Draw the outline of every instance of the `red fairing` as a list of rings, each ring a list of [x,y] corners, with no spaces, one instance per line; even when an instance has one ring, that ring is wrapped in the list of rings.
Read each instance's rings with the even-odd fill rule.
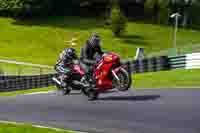
[[[85,75],[85,71],[82,69],[80,65],[73,64],[67,65],[69,64],[65,64],[65,67],[67,67],[71,68],[74,72],[78,73],[82,76],[84,76]]]
[[[110,63],[114,64],[120,62],[120,59],[118,55],[114,53],[110,52],[110,53],[104,56],[103,59],[104,63]]]
[[[96,80],[96,87],[97,87],[99,92],[105,91],[109,89],[112,89],[112,79],[110,75],[112,70],[113,65],[114,65],[120,62],[120,60],[119,56],[113,53],[109,53],[105,55],[104,54],[103,58],[96,66],[94,75]]]
[[[78,65],[73,65],[73,70],[78,73],[82,76],[86,75],[85,74],[84,70]]]

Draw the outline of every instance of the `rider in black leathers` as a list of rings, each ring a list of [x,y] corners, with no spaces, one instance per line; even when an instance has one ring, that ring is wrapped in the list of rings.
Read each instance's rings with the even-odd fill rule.
[[[88,41],[87,39],[85,46],[81,49],[80,59],[82,63],[82,66],[85,70],[87,74],[91,74],[92,73],[92,69],[93,65],[97,62],[97,58],[100,58],[103,54],[101,47],[101,40],[98,34],[96,33],[92,33],[92,34]]]

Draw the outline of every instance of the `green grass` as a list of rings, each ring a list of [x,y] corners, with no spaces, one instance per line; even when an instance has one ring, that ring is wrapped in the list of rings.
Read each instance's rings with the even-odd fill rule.
[[[21,125],[10,124],[0,123],[0,133],[74,133],[76,132],[68,131],[56,131],[52,129],[37,128],[30,125],[25,125],[19,124]]]
[[[103,49],[107,51],[113,51],[119,53],[124,59],[129,58],[133,58],[135,55],[135,51],[137,47],[141,47],[145,48],[145,55],[151,55],[151,53],[167,53],[166,50],[172,47],[172,27],[149,24],[142,23],[138,22],[128,22],[127,33],[124,37],[118,38],[114,38],[109,28],[103,25],[103,22],[99,19],[86,19],[78,17],[51,17],[39,20],[19,21],[9,18],[4,18],[0,17],[0,58],[9,59],[15,59],[18,61],[30,62],[40,64],[54,65],[57,59],[60,52],[67,46],[64,41],[69,40],[74,36],[78,38],[78,45],[74,47],[79,51],[84,44],[86,40],[92,32],[98,32],[102,38],[103,42]],[[178,71],[164,72],[151,73],[141,74],[135,75],[135,88],[151,88],[182,87],[186,86],[191,87],[196,87],[200,86],[198,82],[199,77],[198,70],[176,70]],[[198,47],[200,43],[200,31],[194,30],[184,29],[180,29],[177,34],[177,44],[180,49],[183,48],[191,52],[195,49],[195,52],[198,52],[197,46]]]
[[[12,92],[2,92],[1,91],[0,96],[14,96],[26,94],[37,92],[41,92],[52,91],[56,89],[55,87],[49,87],[45,88],[42,88],[38,89],[37,87],[37,89],[23,90],[16,91]]]
[[[42,69],[34,67],[21,65],[9,64],[4,63],[0,63],[0,73],[3,73],[7,75],[34,75],[43,74],[54,73],[53,67],[52,69],[42,68],[44,69]]]
[[[146,54],[154,52],[159,52],[160,50],[164,50],[171,47],[171,43],[172,29],[171,27],[148,24],[141,23],[137,22],[129,22],[127,29],[127,35],[121,38],[114,38],[111,31],[106,27],[105,27],[100,19],[85,19],[77,17],[50,17],[42,20],[22,21],[17,21],[13,19],[9,18],[0,18],[0,57],[5,57],[11,59],[15,59],[20,61],[24,61],[42,64],[53,65],[57,59],[58,55],[66,45],[64,42],[66,40],[70,40],[73,35],[79,38],[78,44],[75,49],[79,50],[84,44],[91,32],[98,32],[101,36],[103,40],[103,46],[105,50],[109,51],[113,51],[119,53],[123,58],[134,57],[135,55],[135,51],[137,47],[144,47]],[[200,42],[199,31],[181,29],[178,33],[178,46],[184,46],[188,44],[196,44]]]
[[[200,88],[200,81],[199,83],[200,78],[199,73],[200,73],[200,69],[196,69],[192,70],[180,70],[166,71],[153,73],[137,74],[133,76],[134,79],[133,88],[138,88],[136,89],[145,88],[145,89],[152,88],[150,89],[155,88]]]

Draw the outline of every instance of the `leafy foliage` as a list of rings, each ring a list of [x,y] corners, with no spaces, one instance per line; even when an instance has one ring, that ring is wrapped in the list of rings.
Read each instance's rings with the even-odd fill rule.
[[[114,35],[114,36],[118,37],[122,35],[125,31],[127,24],[127,19],[123,14],[118,6],[114,6],[114,8],[112,10],[111,21],[111,25],[112,31]]]
[[[14,16],[18,13],[19,9],[21,9],[23,5],[21,0],[0,0],[0,15],[7,16]]]
[[[0,15],[9,16],[25,17],[44,16],[61,14],[64,15],[66,14],[71,15],[75,15],[72,13],[76,12],[76,15],[79,11],[79,0],[39,0],[0,0]]]
[[[169,5],[169,0],[146,0],[144,4],[145,10],[145,16],[148,18],[152,19],[154,22],[159,23],[166,23],[168,20],[169,14],[168,3]]]
[[[197,2],[193,4],[192,5],[189,9],[189,13],[191,21],[191,23],[193,26],[194,27],[200,28],[200,27],[198,27],[200,24],[200,18],[199,13],[200,5],[200,1],[198,2]]]

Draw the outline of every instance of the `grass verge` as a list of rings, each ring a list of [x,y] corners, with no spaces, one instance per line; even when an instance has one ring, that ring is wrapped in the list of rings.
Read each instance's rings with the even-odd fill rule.
[[[22,90],[11,92],[2,92],[1,91],[0,96],[14,96],[26,94],[38,92],[43,92],[52,91],[56,89],[55,87],[48,87],[46,88],[34,89],[26,90]]]
[[[152,73],[139,74],[133,75],[134,82],[133,84],[133,88],[138,88],[136,89],[145,88],[183,88],[200,88],[200,84],[199,79],[200,81],[200,74],[199,76],[200,70],[200,69],[187,70],[181,69],[180,70],[164,71],[160,72]]]
[[[30,125],[21,124],[17,125],[19,124],[12,124],[0,123],[0,133],[75,133],[77,132],[69,131],[64,131],[66,130],[58,131],[53,129],[39,128],[34,127]]]
[[[146,24],[138,22],[129,22],[127,29],[127,34],[121,38],[117,38],[113,37],[111,30],[107,27],[103,25],[105,24],[99,19],[95,19],[75,17],[51,17],[43,19],[20,21],[15,20],[10,18],[4,18],[0,17],[0,30],[1,28],[0,37],[0,49],[1,57],[5,57],[9,59],[15,59],[19,61],[30,62],[38,64],[44,64],[51,65],[55,64],[57,58],[59,54],[64,47],[69,47],[64,42],[71,39],[74,35],[78,39],[77,46],[75,46],[78,52],[92,32],[98,32],[102,38],[103,44],[103,49],[107,51],[113,51],[120,54],[122,58],[133,58],[137,47],[141,47],[145,48],[145,53],[148,54],[154,52],[158,52],[172,47],[172,35],[173,31],[171,26],[165,26],[149,24]],[[188,45],[196,44],[200,44],[200,39],[199,37],[200,31],[185,29],[179,29],[177,36],[177,46],[180,47]]]
[[[0,73],[7,75],[34,75],[45,74],[54,73],[54,70],[52,69],[42,68],[42,69],[34,67],[21,65],[9,64],[4,63],[0,63]]]

